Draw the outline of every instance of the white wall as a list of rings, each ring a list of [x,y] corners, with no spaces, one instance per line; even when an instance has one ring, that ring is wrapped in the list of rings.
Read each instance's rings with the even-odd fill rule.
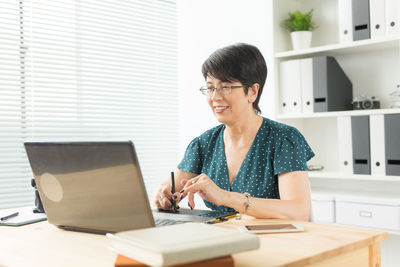
[[[205,83],[201,73],[202,64],[212,52],[224,46],[240,42],[244,42],[257,46],[263,54],[267,63],[268,71],[267,81],[260,102],[260,106],[263,116],[272,118],[274,109],[274,97],[272,79],[273,51],[272,0],[194,0],[177,0],[178,7],[179,69],[179,84],[180,88],[179,107],[180,111],[179,148],[178,163],[184,154],[186,147],[192,139],[212,127],[218,124],[207,104],[205,99],[198,90]],[[206,208],[201,198],[195,195],[196,208]],[[185,198],[179,205],[186,207],[187,203]]]
[[[178,0],[178,29],[180,65],[179,75],[180,87],[180,134],[179,161],[190,141],[208,129],[218,124],[207,104],[205,99],[200,93],[198,89],[205,84],[201,72],[201,65],[213,51],[224,46],[239,42],[244,42],[257,46],[263,54],[267,63],[268,71],[267,81],[260,102],[260,106],[263,116],[273,118],[274,104],[272,77],[273,53],[272,0],[213,0]]]

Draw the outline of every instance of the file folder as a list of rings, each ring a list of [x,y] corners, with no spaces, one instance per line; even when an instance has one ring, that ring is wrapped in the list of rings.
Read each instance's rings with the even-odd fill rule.
[[[339,31],[339,39],[341,43],[347,42],[351,42],[353,41],[352,18],[352,2],[349,0],[338,0],[338,9]]]
[[[313,62],[312,58],[308,58],[304,59],[301,59],[300,62],[301,84],[302,105],[302,109],[303,113],[312,113],[313,111],[313,99],[314,101],[313,92]]]
[[[354,174],[371,174],[370,148],[370,139],[369,120],[369,116],[352,116],[351,119],[352,141],[353,157],[353,166]]]
[[[340,111],[345,110],[353,110],[352,102],[353,92],[351,82],[334,57],[325,56],[313,57],[313,80],[314,112]]]
[[[353,159],[352,145],[351,122],[351,117],[349,116],[337,117],[338,134],[339,150],[339,168],[341,173],[348,174],[353,174]]]
[[[352,0],[352,11],[353,33],[353,40],[355,41],[359,40],[368,39],[370,38],[370,27],[369,4],[369,0]]]
[[[385,35],[385,23],[386,25],[385,16],[385,1],[383,0],[369,0],[370,15],[371,23],[370,21],[371,29],[371,39],[375,38],[384,37]]]
[[[393,35],[400,34],[400,0],[385,0],[385,18],[386,24],[385,26],[387,35]]]
[[[385,114],[384,117],[385,142],[386,166],[386,175],[393,175],[400,176],[400,114]]]
[[[378,115],[370,115],[370,137],[371,159],[371,174],[374,175],[382,175],[382,176],[386,175],[385,154],[385,144],[384,119],[384,115],[380,114]]]
[[[280,109],[282,114],[302,113],[301,93],[300,60],[291,60],[287,61],[280,62]]]

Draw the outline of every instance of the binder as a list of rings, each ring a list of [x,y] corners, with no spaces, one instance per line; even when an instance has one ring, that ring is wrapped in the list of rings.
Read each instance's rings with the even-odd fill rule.
[[[351,122],[351,117],[349,116],[337,117],[338,134],[339,150],[339,168],[341,173],[348,174],[353,174],[353,162],[352,157],[353,159],[352,145]]]
[[[287,61],[280,62],[280,104],[281,114],[289,114],[300,113],[302,112],[301,93],[300,60],[291,60]]]
[[[369,0],[352,0],[352,12],[353,34],[353,40],[355,41],[359,40],[368,39],[370,38],[370,27],[369,4]]]
[[[391,35],[400,34],[400,1],[398,0],[385,0],[385,18],[386,24],[385,26],[387,35]]]
[[[351,119],[352,143],[353,155],[353,174],[371,174],[370,148],[370,139],[369,120],[369,116],[352,116]]]
[[[352,19],[352,2],[349,0],[338,0],[339,28],[339,39],[341,43],[348,42],[352,42],[353,40]]]
[[[313,108],[314,112],[340,111],[345,110],[353,110],[352,101],[353,93],[352,88],[352,84],[334,57],[325,56],[313,57],[313,88],[314,106]]]
[[[400,114],[385,114],[384,117],[385,144],[386,166],[386,175],[393,175],[400,176]]]
[[[385,1],[383,0],[369,0],[370,15],[371,23],[370,21],[371,29],[371,39],[385,36],[385,23],[386,25],[385,16]]]
[[[370,137],[371,159],[371,175],[386,175],[385,154],[385,136],[384,127],[384,115],[380,114],[378,115],[370,115]]]
[[[312,58],[307,58],[305,59],[301,59],[300,62],[301,83],[302,109],[303,113],[312,113],[313,111],[313,99],[314,101],[313,92],[313,62]]]

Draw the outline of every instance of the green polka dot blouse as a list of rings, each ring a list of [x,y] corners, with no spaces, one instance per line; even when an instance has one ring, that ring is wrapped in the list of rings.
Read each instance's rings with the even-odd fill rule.
[[[218,185],[222,189],[241,193],[248,192],[255,197],[280,199],[279,194],[277,176],[279,174],[293,171],[308,170],[306,162],[314,156],[313,152],[304,137],[296,128],[264,118],[263,122],[255,137],[253,142],[240,168],[236,177],[230,185],[226,161],[223,137],[225,127],[224,123],[205,132],[191,141],[187,148],[183,158],[178,167],[180,170],[197,174],[204,173]],[[205,200],[206,206],[214,210],[233,210],[224,206],[217,206]]]

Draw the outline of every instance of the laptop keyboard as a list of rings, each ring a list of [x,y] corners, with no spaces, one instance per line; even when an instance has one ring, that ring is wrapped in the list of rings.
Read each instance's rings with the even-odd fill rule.
[[[156,227],[163,226],[178,224],[186,223],[188,221],[183,221],[167,219],[161,219],[157,218],[156,220],[155,218],[155,223]]]

